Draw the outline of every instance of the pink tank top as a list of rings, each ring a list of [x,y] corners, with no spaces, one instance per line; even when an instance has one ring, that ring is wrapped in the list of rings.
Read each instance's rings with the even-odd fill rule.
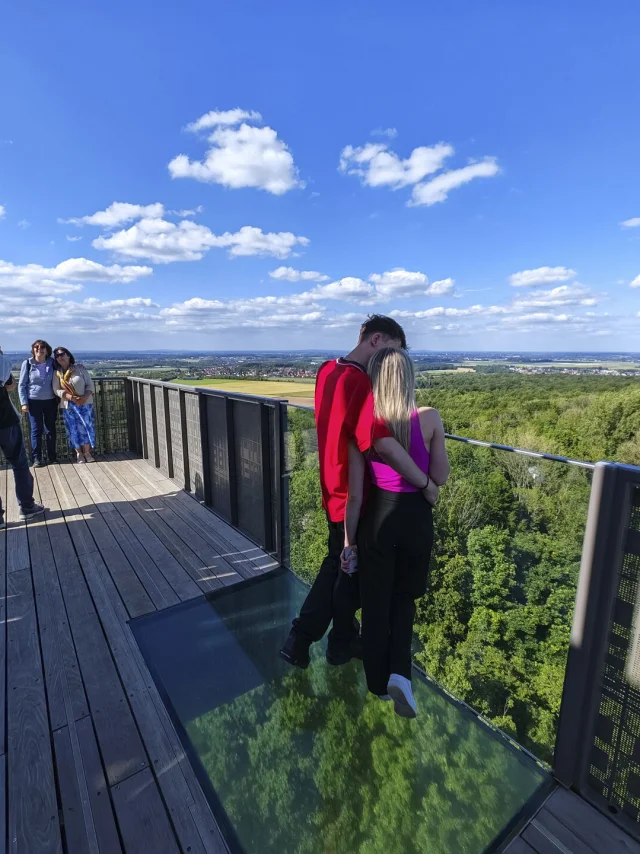
[[[417,492],[420,490],[408,482],[390,466],[386,463],[373,451],[369,459],[372,484],[383,490],[393,492]],[[411,415],[411,428],[410,455],[413,460],[424,473],[428,475],[430,455],[425,445],[421,430],[418,411],[414,410]]]

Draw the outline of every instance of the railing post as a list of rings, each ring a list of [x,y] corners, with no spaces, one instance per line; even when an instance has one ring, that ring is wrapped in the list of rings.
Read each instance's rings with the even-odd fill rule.
[[[208,417],[206,395],[199,391],[197,391],[198,397],[200,420],[200,433],[202,460],[203,483],[204,499],[206,505],[211,506],[212,504],[211,479],[209,457]]]
[[[137,383],[140,406],[141,429],[142,445],[142,453],[144,459],[149,459],[149,455],[147,429],[147,424],[146,407],[144,391],[144,384],[139,382]]]
[[[232,525],[237,526],[238,522],[238,503],[237,490],[236,457],[234,415],[233,400],[230,396],[225,396],[225,430],[227,442],[227,460],[229,492],[229,505],[230,521]]]
[[[135,424],[135,407],[132,381],[127,378],[124,379],[125,401],[127,432],[128,447],[130,452],[136,453],[140,453],[138,445]]]
[[[617,582],[617,574],[625,533],[626,518],[625,507],[629,493],[617,475],[622,467],[612,463],[601,462],[596,465],[593,478],[571,636],[571,642],[567,662],[555,751],[554,774],[565,786],[579,788],[587,773],[595,719],[597,715],[600,680],[604,665],[609,627],[609,620]]]
[[[179,390],[179,410],[180,416],[181,438],[183,461],[184,483],[184,489],[187,493],[191,491],[191,483],[189,457],[188,434],[188,429],[186,407],[186,394],[183,390]]]
[[[98,383],[100,402],[102,429],[102,449],[97,449],[103,453],[108,453],[109,449],[107,446],[107,440],[108,432],[107,427],[106,402],[104,380],[99,378]]]
[[[263,548],[268,552],[274,552],[272,493],[271,451],[269,439],[269,408],[262,400],[259,404],[261,458],[262,493],[264,539]]]
[[[157,413],[157,408],[156,410],[157,403],[154,385],[149,384],[149,393],[151,410],[152,426],[152,432],[154,448],[154,463],[156,468],[160,468],[160,462],[158,442]]]
[[[286,403],[279,402],[276,412],[276,505],[279,518],[277,529],[278,538],[277,551],[277,558],[282,565],[289,566],[289,478],[287,471],[287,463],[285,449],[285,438],[288,427],[288,411]]]
[[[163,384],[162,388],[165,429],[165,438],[167,454],[167,463],[168,477],[173,480],[174,474],[173,456],[172,443],[172,437],[169,402],[169,390],[167,386]]]

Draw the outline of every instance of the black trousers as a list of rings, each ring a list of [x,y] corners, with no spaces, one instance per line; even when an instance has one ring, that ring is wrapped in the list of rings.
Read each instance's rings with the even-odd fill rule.
[[[358,625],[354,615],[360,606],[358,574],[349,576],[340,569],[340,555],[344,546],[344,523],[328,521],[329,531],[327,553],[318,574],[297,618],[293,622],[293,629],[300,640],[309,644],[322,639],[333,619],[333,627],[329,637],[329,644],[333,647],[348,646],[358,634]]]
[[[425,594],[433,539],[432,509],[420,493],[394,493],[372,488],[359,529],[359,570],[362,607],[362,630],[365,673],[369,690],[376,695],[386,694],[389,675],[394,672],[411,680],[411,654],[413,627],[416,609],[415,601]]]

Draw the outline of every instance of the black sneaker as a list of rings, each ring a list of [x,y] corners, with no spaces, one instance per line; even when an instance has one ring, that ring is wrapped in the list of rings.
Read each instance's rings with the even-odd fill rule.
[[[279,653],[280,657],[289,663],[302,669],[306,669],[310,664],[309,645],[300,639],[293,630],[292,630]]]
[[[348,646],[344,647],[333,646],[329,645],[327,649],[326,656],[327,663],[333,666],[341,666],[347,663],[353,659],[357,659],[362,660],[363,657],[362,642],[361,636],[357,636]]]
[[[19,516],[19,521],[29,521],[36,517],[44,512],[45,508],[41,504],[34,503],[30,509],[26,510],[21,510]]]
[[[34,459],[33,463],[33,467],[36,468],[44,467],[44,464],[42,460],[38,459]]]

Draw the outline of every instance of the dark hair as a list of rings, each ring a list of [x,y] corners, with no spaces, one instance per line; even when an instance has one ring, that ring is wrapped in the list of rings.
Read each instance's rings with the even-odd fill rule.
[[[360,329],[359,339],[359,343],[370,337],[374,334],[379,333],[391,339],[400,341],[402,349],[407,349],[406,335],[402,327],[392,318],[387,316],[376,314],[368,316],[366,321],[362,325]]]
[[[41,339],[36,339],[31,346],[31,355],[35,358],[34,348],[38,345],[44,346],[47,354],[47,358],[51,358],[52,354],[52,349],[50,345],[45,341]]]
[[[60,353],[68,355],[69,359],[70,365],[75,365],[75,359],[73,355],[67,348],[61,347],[55,347],[56,361],[57,364],[57,355],[60,351]]]

